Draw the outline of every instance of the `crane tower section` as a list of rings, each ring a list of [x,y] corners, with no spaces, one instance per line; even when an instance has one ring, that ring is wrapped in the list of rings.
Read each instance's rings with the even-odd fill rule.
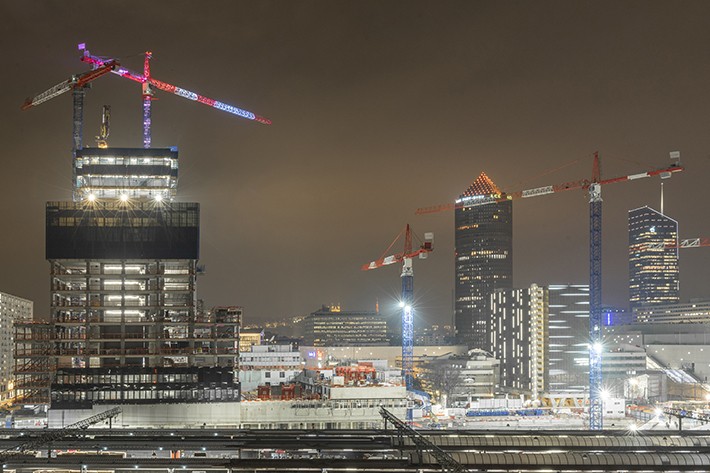
[[[409,224],[404,230],[404,248],[402,252],[384,257],[403,234],[401,232],[379,259],[363,265],[361,269],[365,271],[396,263],[402,263],[401,277],[402,281],[402,290],[399,305],[402,310],[401,316],[402,346],[402,377],[408,390],[413,388],[413,357],[414,335],[414,287],[413,258],[425,259],[429,252],[433,251],[433,233],[425,233],[424,240],[418,249],[413,250],[412,243],[412,234]]]

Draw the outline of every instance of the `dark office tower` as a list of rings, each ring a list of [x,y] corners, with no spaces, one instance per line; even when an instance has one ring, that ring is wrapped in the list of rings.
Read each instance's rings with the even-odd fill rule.
[[[481,174],[459,198],[455,212],[455,323],[458,342],[473,348],[479,348],[491,352],[490,335],[491,322],[490,297],[497,289],[512,289],[513,278],[512,253],[512,202],[494,202],[501,192],[485,173]],[[488,201],[492,202],[482,205],[477,205]]]
[[[649,207],[645,206],[630,211],[628,220],[629,230],[629,296],[631,309],[645,305],[678,303],[679,299],[679,281],[678,248],[667,248],[677,244],[678,238],[678,222]]]
[[[196,286],[199,251],[199,204],[173,202],[177,185],[178,153],[175,149],[87,148],[77,151],[74,160],[74,201],[48,202],[46,209],[46,258],[50,262],[52,354],[51,408],[56,409],[91,408],[95,404],[176,402],[237,401],[239,396],[238,382],[233,378],[241,310],[215,310],[212,314],[197,311]]]

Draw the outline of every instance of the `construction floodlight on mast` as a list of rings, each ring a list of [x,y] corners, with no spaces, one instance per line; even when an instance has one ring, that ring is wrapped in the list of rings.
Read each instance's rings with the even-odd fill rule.
[[[424,240],[418,249],[413,250],[412,243],[412,233],[408,223],[405,228],[389,246],[380,259],[373,261],[362,266],[363,271],[371,270],[395,263],[402,263],[402,294],[399,304],[402,310],[402,376],[408,391],[412,389],[413,373],[413,349],[414,333],[413,320],[414,286],[412,260],[416,257],[424,260],[429,252],[433,251],[433,233],[424,233]],[[385,256],[399,239],[404,233],[404,247],[402,252]]]

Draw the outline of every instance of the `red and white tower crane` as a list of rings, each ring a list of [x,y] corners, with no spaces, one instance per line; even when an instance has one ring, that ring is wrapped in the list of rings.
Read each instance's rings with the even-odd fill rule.
[[[85,92],[90,82],[109,73],[119,66],[118,60],[110,60],[95,69],[73,76],[68,79],[33,97],[27,98],[21,107],[22,110],[27,110],[65,93],[71,90],[73,94],[73,153],[82,148],[83,111],[83,107]]]
[[[671,177],[673,173],[685,170],[679,163],[680,153],[671,152],[672,163],[669,167],[608,179],[601,180],[600,163],[598,152],[594,156],[592,178],[541,187],[510,193],[505,193],[482,196],[465,196],[453,203],[418,209],[415,214],[425,214],[458,208],[484,205],[518,199],[534,197],[576,189],[584,189],[589,191],[590,229],[590,331],[589,335],[590,401],[590,430],[601,430],[603,426],[602,398],[602,349],[601,340],[602,317],[601,298],[602,294],[601,277],[601,263],[602,209],[601,186],[608,184],[631,181],[654,176],[659,176],[663,179]]]
[[[429,252],[433,251],[433,233],[425,233],[424,240],[418,249],[413,250],[412,243],[412,233],[408,223],[404,229],[394,240],[379,259],[366,264],[360,268],[364,271],[371,270],[395,263],[402,263],[402,293],[400,304],[402,311],[402,374],[407,390],[412,390],[413,358],[413,344],[414,338],[413,315],[414,291],[413,268],[412,263],[414,258],[425,259]],[[404,233],[404,247],[402,252],[385,256],[399,239]]]
[[[149,148],[151,144],[151,103],[154,94],[153,88],[169,92],[187,99],[202,103],[217,109],[263,124],[270,125],[271,121],[250,111],[215,100],[153,78],[151,74],[150,63],[152,52],[145,52],[143,75],[120,66],[112,69],[113,73],[141,84],[141,89],[143,101],[143,142],[144,148]],[[116,60],[109,58],[96,56],[91,54],[83,43],[78,46],[83,53],[81,60],[90,64],[94,67],[99,68],[110,62]]]
[[[674,244],[665,244],[662,242],[656,243],[652,243],[645,245],[641,245],[646,249],[653,249],[657,250],[666,249],[682,249],[704,247],[710,246],[710,238],[706,237],[698,237],[694,238],[683,239]]]
[[[41,104],[70,90],[73,90],[73,153],[82,148],[83,134],[83,109],[85,91],[90,82],[111,72],[140,83],[143,101],[143,146],[148,149],[151,144],[151,103],[154,94],[153,89],[160,89],[191,100],[196,101],[255,122],[268,125],[271,121],[254,113],[195,93],[179,87],[154,79],[151,74],[150,66],[151,52],[145,52],[143,74],[136,73],[121,66],[118,60],[92,55],[86,48],[85,44],[81,43],[78,47],[82,54],[81,60],[92,65],[93,69],[70,78],[41,93],[27,99],[20,109],[26,110]]]

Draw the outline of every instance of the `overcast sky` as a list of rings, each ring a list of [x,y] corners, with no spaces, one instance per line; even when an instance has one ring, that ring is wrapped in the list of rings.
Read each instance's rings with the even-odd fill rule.
[[[590,177],[592,154],[600,151],[603,178],[629,174],[668,165],[668,152],[679,149],[687,171],[666,182],[665,213],[679,221],[681,237],[710,236],[710,3],[635,1],[554,2],[404,1],[163,1],[23,2],[0,0],[0,44],[4,52],[0,98],[0,186],[2,211],[0,290],[34,300],[37,317],[47,317],[49,297],[49,267],[44,258],[44,202],[71,199],[71,98],[69,93],[23,113],[19,108],[25,98],[88,68],[78,60],[77,43],[85,42],[93,54],[119,58],[125,66],[140,71],[143,51],[153,50],[153,77],[273,119],[272,126],[263,126],[160,91],[153,108],[153,146],[180,148],[179,200],[202,204],[201,259],[208,272],[198,283],[198,294],[209,305],[242,305],[247,323],[312,312],[322,304],[339,303],[346,309],[390,309],[401,289],[398,266],[361,273],[360,265],[379,257],[407,222],[419,233],[435,232],[435,251],[427,261],[415,261],[415,290],[421,323],[451,321],[453,280],[453,213],[414,216],[416,208],[453,201],[483,170],[506,192]],[[575,191],[514,203],[514,285],[588,282],[588,209],[586,192]],[[604,304],[626,306],[628,297],[627,211],[643,205],[659,206],[659,180],[651,179],[604,187]],[[142,147],[140,85],[112,75],[97,80],[86,98],[84,145],[94,146],[103,103],[112,105],[110,146]],[[682,298],[710,297],[710,248],[681,250]]]

